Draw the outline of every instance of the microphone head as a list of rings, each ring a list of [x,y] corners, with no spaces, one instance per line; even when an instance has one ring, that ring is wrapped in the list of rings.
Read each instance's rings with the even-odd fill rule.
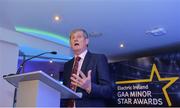
[[[53,51],[49,53],[54,54],[56,55],[58,53],[55,51]]]

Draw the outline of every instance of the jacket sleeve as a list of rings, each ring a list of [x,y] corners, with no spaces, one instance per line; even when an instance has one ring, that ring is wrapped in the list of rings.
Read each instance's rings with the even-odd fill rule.
[[[96,68],[97,74],[97,79],[98,83],[92,83],[91,86],[92,87],[91,90],[90,97],[98,98],[102,98],[106,99],[111,97],[112,95],[112,88],[110,78],[109,71],[109,67],[106,56],[104,55],[99,55],[97,59],[97,64]]]
[[[64,65],[63,78],[63,83],[66,87],[67,85],[68,80],[67,71],[67,61]]]

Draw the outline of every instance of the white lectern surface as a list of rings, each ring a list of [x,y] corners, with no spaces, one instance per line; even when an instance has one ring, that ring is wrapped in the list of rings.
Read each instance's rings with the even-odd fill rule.
[[[23,81],[38,80],[42,81],[43,82],[49,86],[53,88],[61,93],[61,99],[77,98],[81,98],[82,97],[82,93],[76,93],[67,87],[62,84],[58,81],[54,79],[45,73],[41,71],[33,71],[35,72],[31,72],[20,74],[9,76],[4,77],[4,79],[5,79],[10,83],[16,87],[18,87],[18,83]]]

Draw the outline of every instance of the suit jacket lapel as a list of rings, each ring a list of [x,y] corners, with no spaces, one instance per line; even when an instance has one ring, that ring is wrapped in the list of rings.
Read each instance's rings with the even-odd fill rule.
[[[69,87],[70,85],[71,80],[70,79],[73,66],[74,61],[74,57],[69,63],[70,68],[68,70],[68,77],[66,78],[69,78],[67,86]]]
[[[87,70],[88,72],[87,68],[90,60],[91,55],[92,54],[88,51],[85,57],[82,65],[81,70],[86,76],[87,74]]]

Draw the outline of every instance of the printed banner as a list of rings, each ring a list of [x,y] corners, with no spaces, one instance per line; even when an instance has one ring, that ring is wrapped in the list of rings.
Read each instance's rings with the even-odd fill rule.
[[[149,61],[147,56],[143,62],[139,63],[140,59],[137,59],[133,61],[127,61],[121,62],[114,64],[111,65],[111,68],[113,71],[119,71],[119,73],[117,72],[116,76],[115,87],[115,96],[116,106],[123,106],[132,107],[130,106],[136,107],[140,106],[144,107],[151,106],[157,107],[156,106],[162,107],[167,106],[180,106],[180,101],[179,103],[180,97],[180,68],[178,59],[165,59],[154,57],[155,58],[153,62],[150,62]],[[151,60],[152,61],[152,57]]]

